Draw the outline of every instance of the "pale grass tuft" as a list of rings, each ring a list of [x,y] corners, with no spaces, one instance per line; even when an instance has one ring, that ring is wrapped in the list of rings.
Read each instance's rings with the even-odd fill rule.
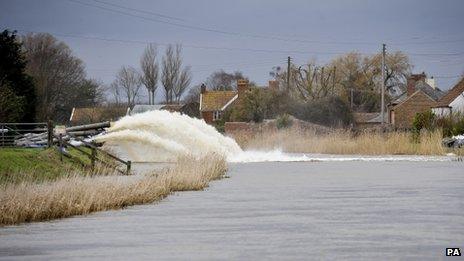
[[[348,131],[340,130],[334,131],[328,134],[316,134],[314,131],[308,130],[286,129],[288,130],[271,131],[259,133],[255,135],[251,135],[248,133],[239,133],[234,136],[240,146],[244,149],[263,150],[280,149],[285,152],[302,153],[348,154],[373,155],[443,155],[448,152],[452,152],[463,155],[463,149],[459,150],[449,150],[442,146],[442,131],[424,132],[419,135],[418,140],[413,140],[413,135],[409,132],[389,132],[385,133],[375,132],[364,132],[356,135]]]
[[[160,200],[175,191],[194,190],[200,190],[208,186],[209,181],[221,178],[226,173],[226,166],[225,159],[217,155],[208,155],[200,159],[186,158],[181,158],[176,166],[157,174],[126,176],[83,176],[79,174],[67,176],[52,182],[39,183],[25,182],[18,184],[7,184],[0,188],[0,225],[8,225],[34,221],[49,220],[111,209],[117,209],[132,205],[148,203]]]

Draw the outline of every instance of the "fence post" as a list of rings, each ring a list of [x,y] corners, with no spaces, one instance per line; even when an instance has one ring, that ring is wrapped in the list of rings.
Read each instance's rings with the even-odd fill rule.
[[[131,160],[127,161],[126,167],[127,165],[126,175],[130,175],[131,167],[131,161],[129,161]]]
[[[5,129],[3,125],[0,125],[0,129],[2,137],[2,145],[4,148],[5,144],[4,145],[5,141],[4,138],[5,140],[4,133]]]
[[[50,120],[48,120],[47,123],[48,140],[47,144],[49,148],[53,145],[53,122]],[[61,146],[60,144],[60,150],[61,148],[62,144]]]
[[[59,137],[59,144],[60,158],[61,163],[63,160],[63,144],[62,135],[60,132]]]
[[[91,167],[93,171],[95,169],[96,153],[96,149],[93,147],[91,147]]]

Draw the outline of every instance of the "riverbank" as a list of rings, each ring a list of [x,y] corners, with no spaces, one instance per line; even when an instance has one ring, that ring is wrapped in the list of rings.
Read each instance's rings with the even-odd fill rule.
[[[179,159],[177,165],[171,168],[145,175],[117,176],[87,175],[76,169],[52,181],[37,182],[25,180],[19,183],[6,183],[1,185],[0,192],[0,226],[29,222],[55,219],[78,215],[84,215],[92,212],[113,209],[117,209],[132,205],[150,203],[160,200],[176,191],[195,190],[201,190],[208,186],[209,181],[223,177],[227,168],[225,160],[217,155],[207,155],[199,160],[187,157]]]
[[[274,131],[265,131],[253,133],[245,132],[236,132],[233,137],[243,150],[268,150],[279,149],[284,152],[297,153],[343,154],[368,155],[445,155],[448,153],[453,153],[457,155],[464,155],[464,148],[458,149],[453,149],[447,148],[442,145],[442,134],[440,131],[430,132],[424,132],[415,137],[411,132],[369,132],[353,133],[349,131],[339,130],[335,130],[326,134],[317,133],[313,130],[309,129],[305,130],[292,128]]]

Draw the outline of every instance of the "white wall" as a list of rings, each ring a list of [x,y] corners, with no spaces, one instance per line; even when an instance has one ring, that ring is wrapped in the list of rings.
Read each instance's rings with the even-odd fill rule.
[[[449,106],[452,107],[452,111],[453,113],[457,112],[464,113],[464,92],[463,92],[451,102]]]
[[[451,108],[447,107],[440,107],[436,108],[432,108],[432,111],[436,116],[441,117],[445,117],[449,115],[451,110]]]

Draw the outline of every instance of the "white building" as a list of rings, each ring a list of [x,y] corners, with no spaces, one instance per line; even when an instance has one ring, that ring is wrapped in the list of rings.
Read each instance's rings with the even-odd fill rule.
[[[453,113],[464,113],[464,78],[463,78],[451,89],[439,100],[437,105],[432,110],[434,114],[440,117],[448,116]]]

